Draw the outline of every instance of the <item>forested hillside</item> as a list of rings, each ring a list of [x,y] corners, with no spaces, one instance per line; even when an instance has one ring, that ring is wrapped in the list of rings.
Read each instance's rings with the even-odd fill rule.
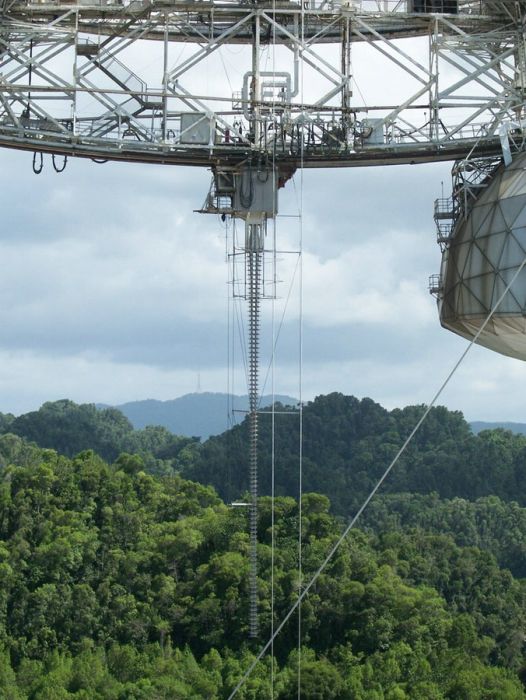
[[[93,404],[85,404],[79,405],[69,400],[60,401],[44,403],[40,409],[17,417],[10,414],[0,414],[0,434],[11,433],[27,439],[41,447],[51,448],[68,457],[72,457],[84,450],[91,449],[104,459],[113,462],[122,452],[139,454],[145,463],[145,469],[151,473],[175,473],[183,470],[186,462],[195,460],[194,453],[198,450],[199,439],[177,436],[162,426],[148,426],[141,430],[135,430],[129,420],[118,410],[114,408],[99,409]]]
[[[10,432],[71,457],[86,449],[92,449],[106,460],[113,461],[122,452],[141,454],[147,472],[160,475],[179,474],[185,478],[213,486],[227,503],[236,500],[248,489],[247,446],[247,422],[201,444],[197,439],[175,436],[164,427],[150,426],[137,431],[117,409],[97,410],[94,405],[78,405],[65,400],[45,404],[37,411],[17,417],[0,414],[0,433]],[[323,493],[329,497],[334,513],[347,517],[357,509],[404,442],[424,409],[419,405],[388,411],[373,401],[335,393],[319,397],[305,405],[303,412],[303,490]],[[458,497],[471,500],[492,495],[526,505],[526,436],[499,429],[474,434],[461,414],[436,406],[382,488],[382,493],[435,493],[446,499]],[[276,494],[297,497],[298,489],[299,420],[297,409],[280,406],[275,421]],[[269,496],[271,479],[271,415],[263,412],[260,416],[259,447],[260,493]]]
[[[410,532],[423,531],[436,534],[448,534],[460,547],[474,546],[491,553],[502,568],[508,569],[517,577],[526,578],[526,509],[518,505],[515,501],[505,502],[495,496],[484,497],[473,501],[462,499],[442,500],[435,494],[424,496],[408,493],[379,496],[372,501],[361,521],[361,526],[377,533]]]
[[[0,413],[0,698],[7,700],[226,700],[262,643],[248,641],[248,528],[245,511],[226,505],[246,490],[246,424],[205,442],[179,437],[158,426],[136,430],[119,411],[60,400],[19,418]],[[524,700],[526,604],[526,437],[499,429],[473,434],[461,414],[436,407],[362,519],[317,582],[302,606],[302,699],[311,700]],[[423,410],[420,406],[387,411],[371,400],[332,394],[308,403],[303,410],[303,488],[302,541],[304,584],[319,566],[346,523],[396,453]],[[298,410],[278,407],[275,438],[277,500],[275,506],[275,553],[271,553],[272,520],[270,498],[261,497],[258,536],[261,641],[268,638],[271,621],[271,563],[274,559],[274,626],[279,623],[299,595],[297,494],[299,427]],[[275,642],[273,663],[265,656],[237,698],[261,700],[270,698],[270,668],[274,668],[274,699],[287,700],[297,695],[297,622],[294,616]],[[260,437],[261,492],[270,491],[271,416],[262,413]]]
[[[147,475],[140,458],[123,454],[111,466],[89,450],[72,459],[29,445],[17,436],[0,437],[0,697],[10,700],[226,699],[261,644],[247,642],[247,525],[244,511],[227,507],[211,489],[176,476]],[[519,700],[526,697],[523,688],[526,587],[485,550],[461,544],[453,515],[461,501],[442,503],[434,496],[435,502],[401,501],[392,509],[387,498],[377,505],[377,518],[383,521],[376,534],[354,530],[310,593],[303,606],[302,697],[308,700]],[[297,502],[282,496],[275,508],[275,624],[282,619],[298,594]],[[306,581],[319,565],[341,531],[325,496],[309,493],[303,500],[303,562]],[[286,700],[297,696],[296,620],[294,616],[274,644],[275,698]],[[269,498],[260,501],[259,537],[261,639],[268,638],[270,623],[271,510]],[[270,659],[265,657],[237,698],[261,700],[270,698]],[[513,520],[517,508],[495,501],[488,503]],[[435,519],[428,527],[417,518],[418,510]],[[439,535],[441,518],[446,525]]]
[[[419,405],[388,411],[370,399],[360,400],[339,393],[318,397],[303,408],[303,490],[322,492],[330,498],[334,512],[347,517],[357,509],[398,451],[425,409]],[[488,495],[494,495],[526,505],[526,437],[502,430],[484,431],[474,436],[461,413],[438,407],[432,409],[423,425],[382,488],[382,492],[436,493],[445,498],[461,497],[473,500]],[[249,487],[246,466],[247,424],[245,423],[207,441],[196,455],[197,459],[186,464],[184,474],[189,478],[214,486],[225,500],[232,500]],[[281,407],[275,423],[276,492],[283,495],[298,495],[299,420],[296,410]],[[268,413],[260,416],[260,486],[263,493],[270,493],[271,469],[271,421]]]

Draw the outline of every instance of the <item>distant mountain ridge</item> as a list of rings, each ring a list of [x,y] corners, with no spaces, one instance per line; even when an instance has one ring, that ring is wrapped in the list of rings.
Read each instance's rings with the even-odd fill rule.
[[[248,396],[235,395],[229,399],[229,395],[225,393],[202,392],[187,394],[175,399],[163,401],[152,399],[134,401],[112,406],[118,409],[129,419],[135,429],[142,429],[149,425],[156,425],[163,426],[176,435],[193,436],[198,436],[205,440],[211,435],[217,435],[222,433],[230,427],[228,413],[229,407],[235,407],[235,422],[242,422],[244,412],[249,408]],[[273,401],[293,406],[298,403],[297,399],[286,395],[266,395],[261,398],[260,406],[263,408],[271,405]],[[98,408],[108,408],[106,404],[98,404]]]
[[[473,433],[476,434],[484,430],[492,430],[500,428],[511,431],[513,433],[526,435],[526,423],[510,422],[495,422],[473,421],[469,423]]]

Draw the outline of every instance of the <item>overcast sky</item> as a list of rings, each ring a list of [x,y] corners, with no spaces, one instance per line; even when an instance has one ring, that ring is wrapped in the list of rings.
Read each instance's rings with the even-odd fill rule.
[[[90,162],[71,159],[65,172],[56,175],[47,156],[41,176],[32,174],[31,154],[1,150],[0,193],[3,216],[0,245],[0,411],[17,414],[38,408],[45,401],[67,397],[79,402],[119,403],[144,398],[170,399],[191,391],[226,391],[231,376],[236,393],[246,392],[239,341],[229,359],[237,368],[228,372],[229,320],[229,287],[224,224],[217,218],[193,213],[204,201],[211,177],[205,170]],[[296,251],[303,240],[303,399],[334,391],[370,397],[389,408],[428,401],[464,349],[466,342],[439,326],[435,301],[427,292],[428,276],[439,270],[440,258],[432,217],[433,199],[450,189],[449,163],[437,165],[300,172],[280,195],[280,213],[275,232],[280,250]],[[464,413],[468,419],[525,421],[526,368],[523,363],[475,347],[439,402]],[[276,343],[274,391],[299,396],[299,353],[300,279],[295,252],[278,255],[278,301],[264,301],[262,380],[264,384],[272,335],[271,318],[274,311]]]

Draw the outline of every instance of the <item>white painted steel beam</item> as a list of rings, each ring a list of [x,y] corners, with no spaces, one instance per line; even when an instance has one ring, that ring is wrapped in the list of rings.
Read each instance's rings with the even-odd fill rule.
[[[413,12],[405,2],[382,3],[345,1],[297,3],[163,2],[120,2],[115,0],[91,5],[50,2],[4,2],[0,34],[0,145],[67,155],[148,162],[236,167],[247,161],[273,160],[287,173],[303,160],[305,167],[337,167],[455,159],[475,149],[480,155],[500,152],[499,127],[502,121],[522,120],[525,93],[521,5],[498,2],[459,2],[457,14]],[[383,77],[397,85],[398,104],[376,98],[373,105],[356,98],[360,84],[379,80],[368,68],[364,46],[373,49]],[[251,72],[256,51],[260,87],[249,95],[238,77]],[[299,63],[302,67],[305,97],[283,86],[295,83]],[[149,66],[146,58],[156,45],[163,48],[159,67]],[[274,41],[272,71],[268,71],[268,49]],[[237,46],[234,62],[228,47]],[[202,76],[211,75],[206,86]]]

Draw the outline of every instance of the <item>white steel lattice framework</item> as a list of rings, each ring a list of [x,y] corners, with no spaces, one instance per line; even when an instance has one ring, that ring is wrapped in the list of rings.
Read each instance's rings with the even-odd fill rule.
[[[503,121],[517,120],[522,114],[526,83],[524,1],[502,0],[408,0],[392,1],[314,0],[299,2],[219,2],[207,0],[162,0],[51,2],[3,0],[0,33],[0,145],[59,154],[119,160],[227,167],[273,157],[285,179],[302,161],[306,168],[418,162],[461,158],[476,145],[479,156],[499,150],[498,130]],[[376,75],[391,81],[390,100],[363,98]]]
[[[211,167],[215,179],[202,211],[226,214],[245,220],[244,242],[232,254],[244,258],[249,322],[249,455],[250,499],[248,503],[250,536],[249,635],[257,636],[257,470],[259,326],[260,300],[264,297],[267,221],[277,214],[277,191],[298,167],[341,167],[449,160],[464,161],[466,174],[474,162],[493,168],[503,149],[522,150],[524,143],[526,72],[525,0],[187,0],[0,0],[0,146],[58,155],[120,161]],[[439,240],[448,241],[456,206],[438,214]]]

